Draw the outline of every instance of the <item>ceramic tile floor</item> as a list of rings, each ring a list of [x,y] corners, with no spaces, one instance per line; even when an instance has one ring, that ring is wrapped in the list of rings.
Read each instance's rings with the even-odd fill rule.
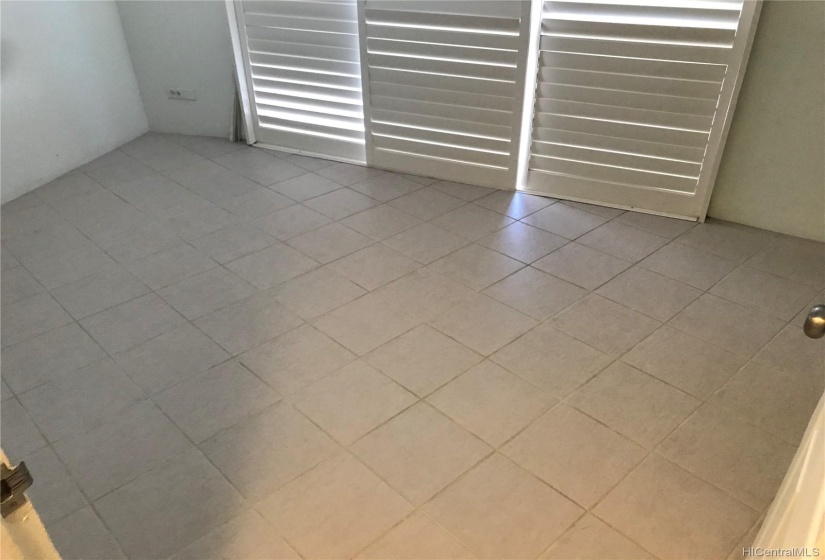
[[[704,225],[373,170],[202,138],[149,134],[2,207],[2,446],[11,458],[28,462],[36,481],[30,493],[64,559],[79,558],[726,558],[754,536],[823,389],[824,343],[804,338],[799,327],[806,307],[825,299],[825,249],[821,244],[709,219]]]

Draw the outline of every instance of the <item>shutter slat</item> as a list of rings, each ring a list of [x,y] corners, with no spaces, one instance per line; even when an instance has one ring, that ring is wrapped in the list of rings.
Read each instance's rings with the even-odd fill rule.
[[[264,40],[249,39],[249,49],[250,53],[277,53],[282,55],[318,59],[359,64],[359,54],[358,50],[318,45],[310,45],[295,43],[287,43]]]
[[[721,82],[706,82],[621,74],[580,70],[549,68],[542,68],[539,72],[539,82],[545,83],[602,88],[633,92],[698,98],[703,99],[717,99],[721,88]]]
[[[374,122],[372,128],[373,134],[381,136],[389,136],[427,142],[456,145],[460,145],[481,150],[498,151],[507,152],[510,148],[509,138],[502,138],[496,139],[472,135],[460,135],[452,132],[426,128],[415,128],[393,124]]]
[[[264,66],[285,69],[293,69],[308,72],[325,73],[329,73],[354,77],[360,76],[360,65],[356,62],[346,62],[305,57],[289,56],[273,53],[249,52],[250,66],[257,67]]]
[[[490,49],[481,49],[474,47],[463,47],[459,46],[373,38],[369,38],[367,44],[369,52],[377,54],[400,54],[447,59],[460,59],[480,64],[487,63],[516,65],[517,51]]]
[[[681,130],[601,120],[538,113],[534,121],[538,127],[609,136],[649,142],[653,142],[699,148],[704,148],[708,138],[708,133]]]
[[[425,102],[429,102],[503,111],[512,111],[514,107],[514,100],[507,97],[458,92],[438,89],[410,86],[402,86],[374,81],[371,85],[371,95]]]
[[[363,131],[332,127],[314,122],[297,121],[293,119],[285,119],[265,113],[258,116],[262,126],[300,131],[304,134],[318,134],[331,135],[354,142],[362,142],[363,138]]]
[[[355,21],[353,11],[348,3],[324,2],[317,2],[302,0],[244,0],[243,7],[245,16],[252,15],[265,15],[281,17],[293,17],[345,21]]]
[[[414,28],[433,28],[450,29],[454,32],[481,33],[510,33],[517,36],[519,29],[519,23],[517,18],[491,17],[431,12],[405,11],[367,8],[366,13],[366,23],[377,26],[382,25],[401,25]]]
[[[537,99],[551,98],[566,101],[572,101],[624,107],[631,109],[647,109],[653,111],[660,111],[707,117],[712,117],[716,110],[716,100],[710,99],[701,99],[623,91],[608,89],[550,84],[539,84]]]
[[[552,52],[541,52],[541,64],[546,67],[553,68],[606,72],[621,74],[704,81],[721,83],[724,78],[726,69],[725,65],[666,61],[595,55]]]
[[[478,108],[455,105],[424,102],[380,96],[371,96],[371,108],[393,111],[426,115],[503,126],[508,126],[512,121],[512,113],[508,111],[496,111]]]
[[[543,51],[554,51],[574,53],[660,60],[718,64],[726,64],[731,50],[730,46],[718,46],[706,45],[700,46],[678,45],[612,40],[597,38],[581,38],[546,35],[542,35],[539,48]]]
[[[654,25],[641,25],[583,21],[552,19],[542,19],[542,33],[577,37],[602,38],[606,40],[622,40],[643,41],[667,44],[723,45],[732,45],[736,30]]]
[[[471,135],[485,136],[497,138],[509,138],[510,128],[506,126],[499,126],[483,123],[435,117],[428,115],[406,113],[374,109],[371,114],[373,124],[382,123],[412,127],[426,128],[449,131]]]
[[[686,192],[690,192],[696,188],[697,179],[642,171],[598,164],[534,155],[531,158],[531,167],[535,169],[575,176],[587,179],[637,185],[655,188]]]
[[[357,20],[346,21],[321,19],[301,17],[288,17],[260,14],[244,14],[244,23],[248,26],[252,26],[296,30],[319,31],[354,35],[358,34]],[[271,2],[276,5],[279,2]]]
[[[431,143],[391,137],[372,135],[381,140],[379,148],[410,153],[423,156],[427,156],[464,162],[506,168],[509,162],[509,155],[481,151],[468,148],[464,149],[448,146],[439,145]]]
[[[338,102],[356,105],[362,104],[362,96],[361,92],[355,90],[332,87],[327,84],[322,85],[312,84],[297,84],[283,81],[259,79],[255,78],[253,82],[254,91],[266,94],[272,94],[288,96],[299,98],[314,99],[337,100]]]
[[[578,160],[650,171],[679,175],[698,177],[701,166],[699,163],[693,163],[669,159],[641,156],[636,154],[614,151],[600,150],[554,143],[537,142],[534,143],[533,151],[534,155],[549,156],[566,159]]]
[[[270,67],[259,66],[252,68],[252,74],[255,82],[286,82],[300,84],[308,84],[312,86],[345,89],[360,92],[361,81],[358,77],[335,75],[329,74],[321,75],[308,71],[303,71],[296,69],[270,68]]]
[[[475,64],[469,61],[458,62],[451,60],[444,61],[417,57],[413,55],[405,56],[376,54],[370,53],[368,59],[371,67],[397,69],[450,76],[479,78],[502,81],[514,81],[516,76],[516,70],[514,66],[496,66],[485,64]]]
[[[447,29],[428,29],[373,25],[367,24],[369,38],[380,39],[392,39],[406,41],[417,41],[422,43],[503,49],[514,50],[519,49],[519,37],[512,35],[500,35],[476,33],[460,33]]]
[[[287,107],[283,108],[276,106],[261,104],[257,106],[258,116],[269,116],[275,118],[303,123],[312,123],[322,125],[330,129],[358,130],[363,131],[363,120],[362,118],[325,114],[319,112],[302,109],[295,107]]]
[[[256,101],[263,108],[276,108],[291,110],[292,109],[325,115],[331,115],[357,119],[361,119],[363,113],[362,108],[360,103],[343,103],[320,99],[313,99],[274,94],[267,92],[256,92]]]
[[[593,118],[645,125],[702,131],[706,133],[710,131],[713,117],[696,116],[676,113],[653,111],[606,105],[557,100],[550,98],[537,99],[536,109],[543,114],[552,114]]]
[[[415,86],[446,90],[465,93],[502,96],[512,96],[514,92],[514,84],[507,82],[499,82],[483,79],[452,76],[445,76],[387,68],[370,68],[370,81],[388,83],[403,86]]]
[[[592,148],[626,152],[655,157],[701,163],[704,155],[704,148],[698,148],[653,142],[648,142],[623,138],[553,129],[543,128],[535,128],[534,133],[534,139],[538,142],[556,142],[586,148]]]
[[[665,26],[678,26],[735,30],[741,9],[735,2],[729,3],[703,4],[684,2],[673,2],[654,5],[639,3],[581,2],[550,1],[545,3],[543,17],[614,23],[627,23],[652,22]]]
[[[319,32],[317,31],[248,26],[246,30],[248,39],[253,39],[305,45],[313,45],[359,50],[358,36],[351,34]]]

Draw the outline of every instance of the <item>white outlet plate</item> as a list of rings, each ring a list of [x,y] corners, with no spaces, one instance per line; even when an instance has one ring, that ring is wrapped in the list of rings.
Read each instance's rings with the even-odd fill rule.
[[[195,90],[189,89],[171,87],[167,89],[167,94],[168,98],[172,99],[185,100],[196,100]]]

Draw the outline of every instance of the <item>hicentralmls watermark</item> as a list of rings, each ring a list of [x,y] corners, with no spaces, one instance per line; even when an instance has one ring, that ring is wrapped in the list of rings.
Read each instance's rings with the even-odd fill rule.
[[[752,547],[743,547],[743,557],[792,557],[796,558],[809,557],[820,557],[820,549],[815,547],[811,548],[806,547],[794,548],[774,548]]]

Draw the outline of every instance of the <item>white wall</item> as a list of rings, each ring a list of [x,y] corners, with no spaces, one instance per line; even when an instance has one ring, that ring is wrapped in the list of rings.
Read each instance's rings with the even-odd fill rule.
[[[119,146],[147,130],[147,121],[138,92],[116,5],[113,1],[90,2],[75,0],[57,2],[14,0],[3,0],[0,4],[0,37],[2,56],[0,75],[2,94],[0,104],[1,136],[0,178],[2,182],[2,202],[11,200]]]
[[[711,216],[807,238],[825,240],[825,1],[771,0],[764,3],[750,58],[722,159],[709,210]]]
[[[162,1],[142,0],[126,0],[118,2],[122,23],[151,130],[160,132],[227,137],[230,131],[234,88],[233,55],[224,0],[166,0]],[[195,89],[196,101],[189,101],[169,99],[166,90],[170,87]]]

